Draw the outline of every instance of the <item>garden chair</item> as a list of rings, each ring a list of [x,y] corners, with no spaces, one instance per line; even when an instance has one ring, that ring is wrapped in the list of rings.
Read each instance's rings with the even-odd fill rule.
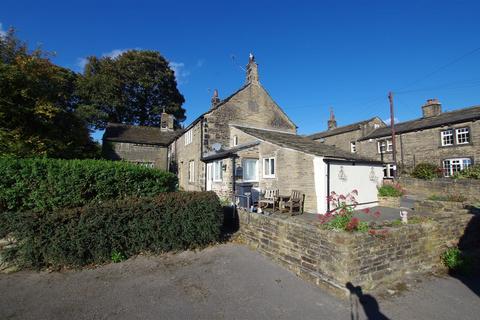
[[[294,211],[294,210],[300,212],[298,213],[303,213],[304,194],[301,192],[297,190],[292,190],[291,195],[288,200],[283,203],[284,208],[289,210],[290,215],[293,215]]]
[[[262,209],[268,208],[271,204],[274,212],[278,201],[279,190],[277,189],[266,189],[265,192],[258,202],[258,206]]]

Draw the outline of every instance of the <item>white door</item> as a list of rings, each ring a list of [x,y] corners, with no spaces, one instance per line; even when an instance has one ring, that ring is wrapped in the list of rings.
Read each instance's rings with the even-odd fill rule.
[[[211,191],[212,189],[213,173],[212,171],[213,167],[213,163],[207,163],[207,167],[206,182],[206,189],[207,191]]]

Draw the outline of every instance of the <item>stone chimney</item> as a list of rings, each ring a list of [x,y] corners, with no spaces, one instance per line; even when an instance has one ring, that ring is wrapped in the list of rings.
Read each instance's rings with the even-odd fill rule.
[[[435,99],[428,99],[426,103],[422,106],[423,116],[425,118],[436,116],[440,114],[441,114],[442,110],[441,109],[441,104],[437,98],[433,98]]]
[[[337,126],[337,122],[336,122],[333,110],[333,108],[330,108],[330,117],[328,121],[328,130],[332,130],[336,128]]]
[[[218,91],[219,90],[215,89],[213,95],[211,99],[211,109],[212,109],[217,106],[220,102],[221,101],[218,95]]]
[[[164,109],[161,115],[161,121],[160,125],[161,131],[174,131],[174,116],[165,112],[165,109]]]
[[[247,76],[246,83],[259,83],[258,66],[256,62],[255,63],[255,58],[253,54],[251,52],[249,56],[249,61],[246,68],[247,68],[246,72]]]

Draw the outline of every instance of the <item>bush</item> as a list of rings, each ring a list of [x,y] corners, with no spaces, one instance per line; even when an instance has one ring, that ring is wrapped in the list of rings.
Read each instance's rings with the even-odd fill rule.
[[[43,212],[6,212],[0,215],[0,234],[8,232],[16,241],[16,245],[6,251],[4,255],[6,260],[21,267],[31,268],[73,266],[80,266],[93,263],[101,263],[111,261],[119,261],[130,256],[144,252],[158,253],[173,250],[179,250],[204,246],[219,239],[223,217],[222,210],[218,197],[212,192],[176,192],[161,194],[155,197],[131,198],[99,204],[91,204],[81,208],[59,209],[49,213]]]
[[[471,267],[471,258],[463,254],[458,247],[453,247],[448,249],[442,254],[441,258],[444,265],[452,271],[469,272]]]
[[[382,197],[400,197],[404,195],[405,194],[405,190],[399,185],[401,184],[385,184],[378,188],[378,195]]]
[[[65,160],[40,158],[26,159],[0,158],[0,210],[19,211],[32,210],[36,211],[51,210],[58,208],[70,208],[82,206],[91,202],[100,202],[105,200],[130,196],[154,196],[160,193],[175,190],[177,181],[176,175],[156,169],[151,169],[125,162],[118,162],[102,160]]]
[[[454,174],[453,178],[460,179],[480,179],[480,164],[476,164]]]
[[[464,202],[468,199],[466,197],[458,194],[454,195],[455,194],[452,194],[448,195],[432,195],[427,198],[427,200],[440,201],[459,202]]]
[[[416,178],[421,179],[427,180],[431,180],[439,176],[441,172],[441,169],[437,166],[433,164],[427,163],[418,163],[420,164],[416,165],[411,175]]]

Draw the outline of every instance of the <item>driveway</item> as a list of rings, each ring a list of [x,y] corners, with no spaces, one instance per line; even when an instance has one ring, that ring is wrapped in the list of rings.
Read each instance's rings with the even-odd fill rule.
[[[370,319],[382,319],[382,315],[392,319],[477,319],[480,312],[480,299],[474,290],[480,287],[468,287],[461,281],[451,278],[434,278],[418,284],[412,289],[399,296],[384,298],[365,295],[359,300],[355,297],[349,300],[341,300],[306,282],[266,258],[243,246],[234,244],[225,244],[203,250],[199,252],[185,252],[175,255],[153,256],[140,256],[118,264],[111,264],[90,270],[59,272],[40,272],[26,271],[10,274],[0,274],[0,319],[308,319],[366,319],[365,310]]]

